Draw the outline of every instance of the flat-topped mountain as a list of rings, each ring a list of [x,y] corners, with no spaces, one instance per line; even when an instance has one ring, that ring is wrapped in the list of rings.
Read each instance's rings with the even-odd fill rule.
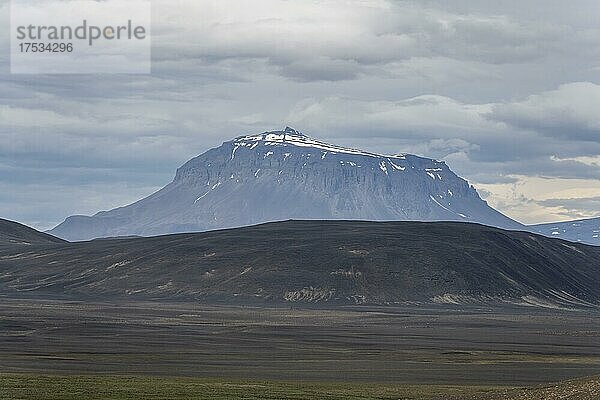
[[[238,137],[191,160],[178,169],[174,180],[159,191],[131,205],[91,216],[72,216],[49,233],[68,240],[85,240],[94,238],[136,235],[147,236],[172,233],[202,231],[243,226],[266,222],[293,219],[342,219],[382,221],[390,220],[451,221],[477,222],[492,226],[520,229],[521,225],[488,206],[468,182],[454,174],[444,162],[406,154],[388,156],[328,144],[311,138],[290,128],[284,130]]]
[[[293,303],[346,304],[392,304],[406,302],[513,304],[565,308],[597,307],[600,303],[600,248],[552,239],[526,232],[510,231],[469,223],[441,222],[287,221],[219,231],[144,238],[95,240],[89,242],[0,246],[0,296],[65,297],[79,299],[154,299],[241,304],[289,304]]]

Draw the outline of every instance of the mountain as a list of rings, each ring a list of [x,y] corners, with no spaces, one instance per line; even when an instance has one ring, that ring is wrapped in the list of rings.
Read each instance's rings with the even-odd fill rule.
[[[63,243],[64,241],[48,234],[42,233],[38,231],[21,224],[3,219],[0,219],[0,246],[15,245],[13,244],[24,245],[58,243]]]
[[[585,243],[600,246],[600,218],[596,218],[579,220],[563,222],[534,225],[528,226],[527,229],[533,232],[541,234],[546,236],[559,238],[575,242]]]
[[[440,220],[474,222],[506,228],[523,229],[521,225],[488,206],[467,182],[453,173],[444,162],[406,154],[388,156],[322,143],[290,128],[284,130],[238,137],[191,160],[178,169],[174,181],[152,195],[128,206],[97,214],[93,216],[71,216],[51,231],[53,235],[69,240],[86,240],[95,238],[136,235],[147,236],[172,233],[202,231],[251,225],[265,222],[292,219],[413,220],[429,221]]]
[[[510,231],[469,223],[439,222],[287,221],[219,231],[144,238],[94,240],[89,242],[46,244],[0,248],[0,295],[9,296],[19,295],[84,299],[155,299],[252,304],[324,303],[333,305],[356,304],[389,304],[407,302],[513,304],[553,307],[595,307],[600,305],[600,248],[552,239],[526,232]]]

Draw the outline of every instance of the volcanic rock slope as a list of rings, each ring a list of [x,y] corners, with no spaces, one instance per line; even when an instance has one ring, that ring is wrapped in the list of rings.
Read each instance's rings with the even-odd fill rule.
[[[42,233],[36,230],[18,223],[0,218],[0,246],[5,246],[13,244],[22,244],[26,245],[39,244],[64,243],[64,241],[58,238],[48,234]]]
[[[25,240],[0,243],[0,296],[31,296],[47,298],[102,299],[153,299],[242,304],[391,304],[413,302],[463,304],[467,303],[520,304],[531,306],[569,308],[597,308],[600,303],[600,248],[552,239],[526,232],[510,231],[469,223],[444,222],[286,221],[220,231],[141,238],[96,240],[88,242],[26,244]]]
[[[69,240],[85,240],[93,238],[136,235],[147,236],[172,233],[202,231],[251,225],[264,222],[294,219],[410,220],[431,221],[439,220],[477,222],[492,226],[520,229],[521,225],[488,206],[467,182],[452,172],[444,162],[406,154],[387,156],[341,147],[320,142],[290,128],[284,130],[238,137],[191,160],[178,169],[174,181],[159,191],[131,205],[106,212],[101,212],[91,217],[72,216],[48,233]]]

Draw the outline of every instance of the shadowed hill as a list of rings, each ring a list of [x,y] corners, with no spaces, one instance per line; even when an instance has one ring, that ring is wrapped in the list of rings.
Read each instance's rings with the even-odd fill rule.
[[[27,246],[0,250],[0,294],[24,292],[38,296],[68,295],[73,297],[186,299],[206,302],[251,303],[389,304],[411,301],[447,303],[492,303],[505,302],[554,307],[592,307],[600,303],[600,248],[551,239],[525,232],[507,231],[475,224],[444,222],[426,223],[408,222],[306,221],[289,221],[221,231],[153,237]]]
[[[0,245],[17,244],[25,244],[29,245],[32,244],[55,243],[64,243],[64,241],[51,235],[43,233],[18,223],[2,219],[0,219]]]

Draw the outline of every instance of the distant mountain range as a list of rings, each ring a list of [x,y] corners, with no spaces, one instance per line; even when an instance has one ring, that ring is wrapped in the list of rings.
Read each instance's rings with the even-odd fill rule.
[[[456,304],[504,304],[543,307],[580,308],[600,306],[600,248],[552,239],[526,232],[510,231],[469,223],[441,222],[287,221],[220,231],[144,238],[108,239],[77,243],[48,240],[48,236],[8,222],[0,223],[0,296],[109,300],[154,299],[241,304],[394,304],[410,302]]]
[[[590,219],[587,219],[563,222],[542,224],[529,226],[527,228],[533,232],[542,234],[546,236],[560,238],[572,241],[590,244],[600,246],[600,218],[594,218]]]
[[[106,237],[139,235],[146,236],[184,232],[193,232],[252,225],[259,223],[292,219],[333,220],[368,220],[375,221],[398,220],[479,222],[486,225],[512,229],[525,229],[525,227],[490,207],[466,181],[452,172],[444,162],[407,154],[389,156],[328,144],[311,138],[291,128],[282,130],[238,137],[191,160],[178,169],[174,180],[161,190],[133,204],[91,216],[71,216],[48,233],[72,241]]]

